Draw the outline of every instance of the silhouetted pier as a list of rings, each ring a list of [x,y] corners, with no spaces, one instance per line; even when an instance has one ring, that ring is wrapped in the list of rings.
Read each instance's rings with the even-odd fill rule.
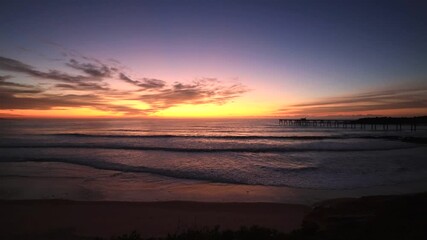
[[[418,125],[427,125],[427,116],[423,117],[403,118],[380,117],[374,118],[363,118],[355,120],[317,119],[309,119],[305,118],[295,119],[279,119],[279,124],[285,126],[313,127],[345,128],[356,129],[356,128],[372,130],[393,130],[400,131],[403,127],[407,126],[411,131],[416,131]]]

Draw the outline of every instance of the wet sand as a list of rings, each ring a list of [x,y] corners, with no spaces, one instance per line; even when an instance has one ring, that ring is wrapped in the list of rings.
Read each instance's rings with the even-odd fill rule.
[[[124,172],[101,170],[70,164],[58,163],[10,162],[0,163],[0,199],[5,200],[59,199],[83,201],[138,202],[157,202],[180,201],[207,202],[260,202],[285,203],[309,205],[329,199],[344,198],[355,198],[363,196],[380,195],[397,195],[408,194],[426,191],[427,185],[425,181],[403,183],[394,185],[352,189],[312,189],[294,188],[282,186],[271,186],[232,184],[217,183],[169,178],[152,174],[141,173],[137,174]]]

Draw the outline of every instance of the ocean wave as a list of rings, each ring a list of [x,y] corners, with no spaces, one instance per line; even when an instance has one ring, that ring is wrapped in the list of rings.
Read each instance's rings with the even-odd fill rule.
[[[73,133],[60,133],[58,134],[46,134],[44,135],[53,136],[73,137],[82,138],[141,138],[139,139],[148,138],[184,138],[193,139],[191,138],[200,139],[226,139],[237,140],[241,139],[245,140],[258,139],[263,139],[270,140],[268,139],[287,140],[322,140],[345,139],[371,139],[403,141],[404,142],[427,144],[427,138],[423,137],[401,136],[368,135],[337,135],[321,136],[317,135],[289,136],[279,136],[251,135],[186,135],[164,134],[142,135],[130,135],[108,134],[95,134]]]
[[[122,173],[140,173],[153,174],[165,177],[197,181],[205,181],[215,183],[217,183],[251,185],[274,186],[281,186],[301,188],[310,188],[300,186],[297,184],[291,184],[281,181],[262,179],[255,178],[253,179],[242,176],[240,178],[233,170],[233,174],[225,174],[221,172],[216,173],[211,171],[195,170],[166,169],[141,166],[135,166],[119,163],[106,162],[102,161],[77,159],[57,158],[23,158],[14,162],[36,162],[43,163],[47,162],[54,163],[61,163],[70,164],[88,167],[100,170],[115,171]],[[280,172],[293,173],[299,173],[303,171],[314,171],[319,169],[312,167],[308,167],[306,168],[302,167],[300,168],[281,168]],[[279,171],[278,167],[275,171]],[[115,174],[117,176],[121,176],[116,174]]]
[[[91,160],[91,161],[75,159],[49,158],[26,158],[15,161],[18,162],[51,162],[71,164],[89,167],[96,169],[103,170],[116,171],[124,173],[145,173],[154,174],[162,176],[182,179],[193,180],[198,180],[221,183],[238,184],[242,184],[251,185],[251,183],[238,180],[217,175],[213,176],[206,173],[202,171],[187,171],[167,169],[156,168],[141,166],[133,166],[120,163],[114,163],[110,162],[98,161]],[[268,185],[261,183],[254,183],[260,185]]]
[[[176,152],[203,153],[239,152],[258,153],[274,153],[297,152],[342,152],[365,151],[378,151],[402,149],[408,149],[414,148],[418,147],[414,145],[400,146],[398,147],[394,145],[388,146],[367,146],[361,147],[350,145],[346,147],[333,148],[333,146],[323,147],[304,146],[296,147],[259,147],[253,146],[242,148],[237,147],[221,148],[189,148],[171,147],[149,146],[114,145],[102,144],[82,144],[71,143],[67,144],[48,144],[38,145],[34,144],[28,145],[21,144],[13,145],[0,145],[0,148],[4,149],[11,148],[60,148],[91,149],[100,149],[123,150],[157,151]]]
[[[165,177],[195,181],[203,181],[215,183],[250,185],[275,186],[309,189],[350,189],[371,186],[371,182],[362,181],[367,177],[363,176],[355,176],[349,181],[336,181],[336,176],[331,176],[324,172],[325,170],[319,167],[299,167],[281,168],[273,167],[270,169],[266,169],[266,176],[254,178],[248,177],[247,173],[243,172],[241,173],[231,170],[229,172],[219,171],[209,171],[201,169],[169,169],[141,166],[134,166],[121,163],[115,163],[96,160],[81,159],[75,158],[22,158],[13,162],[45,162],[70,164],[88,167],[99,170],[114,171],[119,173],[112,174],[111,176],[121,176],[121,173],[139,173],[152,174]],[[265,177],[272,175],[267,171],[274,171],[282,173],[281,177]],[[387,183],[378,178],[373,185],[383,185]],[[309,176],[313,176],[312,180],[306,181]],[[318,179],[319,174],[323,176],[321,179]],[[355,181],[354,177],[358,178]],[[319,183],[316,179],[321,181]]]
[[[176,135],[172,134],[152,135],[122,135],[100,134],[93,134],[71,133],[63,133],[59,134],[46,134],[52,136],[79,137],[84,138],[201,138],[224,139],[275,139],[306,140],[313,140],[334,139],[338,139],[343,137],[337,136],[273,136],[251,135],[192,135]]]

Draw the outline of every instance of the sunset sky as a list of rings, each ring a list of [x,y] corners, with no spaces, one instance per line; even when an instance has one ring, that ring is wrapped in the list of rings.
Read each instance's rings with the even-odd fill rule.
[[[400,116],[427,115],[427,1],[185,1],[97,1],[89,0],[23,1],[2,1],[0,12],[0,117],[89,117],[94,116],[117,117],[210,117],[347,116],[381,115]]]

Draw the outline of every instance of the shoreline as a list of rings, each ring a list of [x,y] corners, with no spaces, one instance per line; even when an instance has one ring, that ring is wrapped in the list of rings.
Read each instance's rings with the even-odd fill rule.
[[[215,202],[263,202],[301,204],[308,205],[325,200],[330,199],[376,195],[389,195],[408,194],[427,191],[427,184],[425,180],[421,181],[353,189],[310,189],[275,186],[229,184],[215,183],[203,181],[179,180],[147,173],[136,174],[123,172],[100,170],[82,166],[60,163],[9,162],[10,163],[1,163],[0,178],[0,199],[8,200],[55,199],[62,199],[78,201],[104,201],[155,202],[178,201]]]

